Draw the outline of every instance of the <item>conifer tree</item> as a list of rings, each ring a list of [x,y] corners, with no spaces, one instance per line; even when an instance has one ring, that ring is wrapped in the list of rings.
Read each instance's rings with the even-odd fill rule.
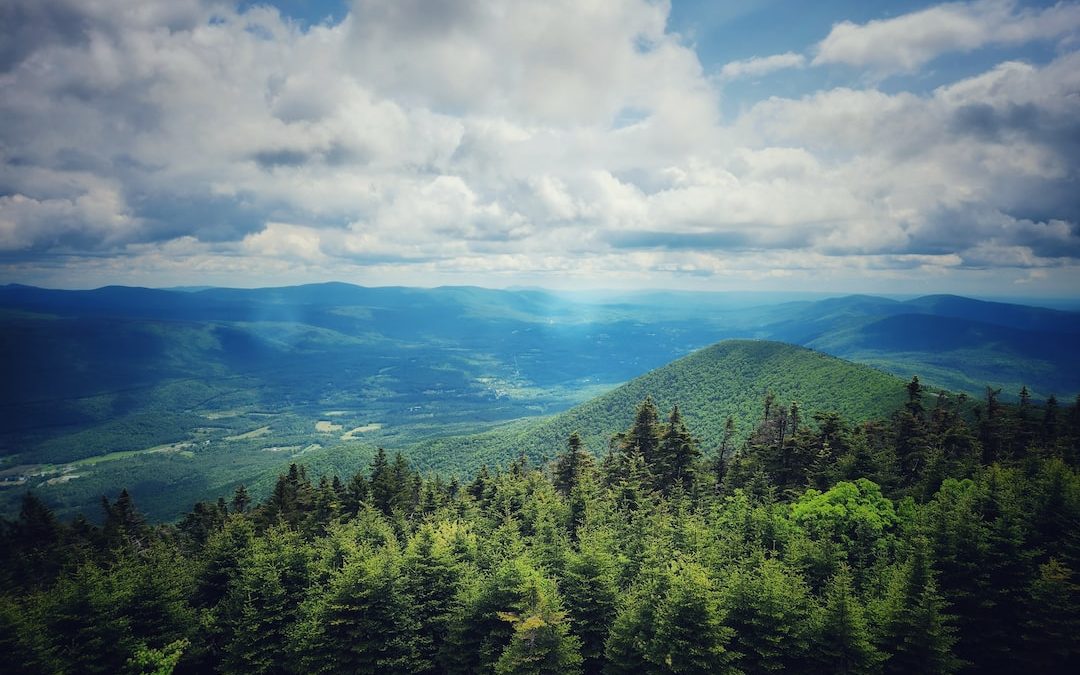
[[[648,675],[664,672],[649,659],[649,646],[655,633],[656,617],[655,598],[665,590],[662,586],[663,580],[659,580],[637,589],[625,596],[614,619],[609,635],[605,643],[605,652],[606,662],[603,672],[607,675],[631,675],[639,672]]]
[[[523,591],[528,578],[535,572],[522,556],[502,562],[488,575],[467,586],[459,598],[460,608],[451,623],[449,633],[438,658],[445,673],[464,674],[493,671],[496,663],[514,635],[514,626],[501,618],[500,613],[523,612]]]
[[[847,565],[843,565],[830,581],[826,590],[825,603],[815,629],[812,651],[822,671],[842,675],[870,674],[878,672],[885,656],[874,646],[862,606],[853,590],[851,573]]]
[[[636,413],[634,422],[625,436],[622,449],[625,456],[636,452],[641,455],[647,467],[653,467],[657,459],[657,454],[660,445],[661,433],[658,410],[651,397],[647,397],[639,406]]]
[[[610,554],[591,538],[582,541],[580,552],[568,552],[561,588],[566,599],[565,605],[569,615],[571,630],[581,641],[581,655],[583,659],[583,668],[586,673],[600,673],[604,662],[604,644],[617,611],[618,589],[615,579],[615,564]]]
[[[236,487],[232,501],[232,511],[235,513],[245,513],[251,502],[250,496],[245,486],[242,484]]]
[[[230,585],[227,596],[218,608],[216,619],[223,629],[227,640],[222,661],[223,671],[229,673],[272,673],[283,672],[291,657],[291,643],[289,636],[308,587],[311,563],[311,552],[296,531],[284,526],[276,526],[255,541],[251,553]]]
[[[799,670],[807,656],[812,629],[808,592],[803,582],[776,560],[764,560],[756,569],[735,571],[728,582],[723,601],[727,613],[725,624],[735,632],[728,648],[739,655],[735,665],[748,675]]]
[[[951,651],[955,642],[954,631],[945,612],[945,604],[937,590],[930,563],[926,540],[916,543],[907,563],[901,567],[889,587],[885,602],[880,646],[888,656],[885,666],[886,672],[899,675],[909,673],[945,674],[955,672],[961,664]]]
[[[369,488],[372,505],[385,515],[391,515],[398,487],[395,483],[395,477],[384,450],[380,446],[377,450],[371,466]]]
[[[569,437],[567,451],[557,457],[554,468],[554,486],[563,497],[568,497],[577,485],[583,473],[590,470],[594,464],[592,456],[584,449],[580,435],[576,431]]]
[[[400,585],[400,555],[393,550],[384,549],[374,552],[365,552],[347,561],[342,569],[331,579],[324,596],[317,601],[312,616],[305,624],[303,631],[307,645],[302,658],[303,666],[307,672],[326,673],[381,673],[416,672],[424,669],[415,644],[415,625],[407,598]]]
[[[1073,572],[1054,558],[1039,568],[1039,574],[1031,586],[1024,629],[1024,663],[1033,672],[1051,674],[1076,673],[1080,668],[1080,587],[1075,581]]]
[[[345,487],[344,494],[342,497],[342,511],[345,516],[354,516],[359,513],[369,498],[369,485],[367,477],[361,472],[357,472],[349,481]]]
[[[105,521],[103,525],[103,535],[107,546],[111,548],[129,547],[135,550],[143,550],[149,546],[151,533],[142,514],[136,508],[133,499],[126,489],[122,489],[115,503],[110,504],[107,498],[102,497],[102,505],[105,512]]]
[[[987,470],[982,482],[982,513],[986,533],[984,553],[981,560],[980,576],[986,581],[977,591],[978,597],[983,606],[973,616],[967,617],[973,624],[972,634],[977,641],[970,657],[975,667],[986,672],[1011,672],[1020,667],[1017,646],[1022,633],[1020,625],[1024,601],[1032,573],[1031,554],[1024,539],[1024,519],[1018,495],[1014,493],[1015,474],[995,466]]]
[[[660,672],[705,675],[740,672],[732,665],[736,656],[726,649],[733,631],[723,624],[715,592],[705,570],[699,565],[685,561],[676,561],[669,565],[666,592],[657,609],[655,630],[648,648],[648,656]]]
[[[581,671],[580,639],[570,633],[568,622],[552,583],[537,574],[528,578],[522,591],[522,612],[500,612],[500,618],[513,626],[513,633],[509,643],[495,663],[495,672],[499,675],[578,675]]]
[[[1040,442],[1045,446],[1051,446],[1057,442],[1059,430],[1058,409],[1059,405],[1056,396],[1052,394],[1047,399],[1044,408],[1043,416],[1040,427],[1039,438]]]
[[[462,569],[449,550],[437,540],[435,528],[429,524],[424,524],[410,540],[404,553],[402,565],[402,590],[412,611],[416,629],[416,644],[421,672],[436,672],[436,660],[438,649],[446,640],[450,621],[456,608]]]
[[[653,468],[655,475],[657,488],[665,495],[669,495],[676,486],[680,486],[685,493],[690,494],[694,493],[696,462],[700,456],[700,452],[685,425],[677,405],[673,409],[660,442]]]

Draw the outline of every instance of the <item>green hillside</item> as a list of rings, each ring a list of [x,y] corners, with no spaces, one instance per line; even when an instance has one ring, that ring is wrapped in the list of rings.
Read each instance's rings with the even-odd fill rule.
[[[772,390],[780,406],[797,400],[806,420],[813,411],[839,411],[846,419],[860,420],[887,416],[902,403],[904,381],[877,370],[789,344],[765,341],[728,340],[701,350],[637,378],[609,392],[553,417],[518,423],[476,435],[438,439],[410,446],[406,453],[420,468],[440,470],[471,471],[483,463],[501,463],[523,452],[534,461],[547,461],[562,449],[570,433],[579,431],[588,448],[598,455],[606,451],[611,436],[629,427],[636,407],[646,396],[651,396],[665,414],[676,403],[684,410],[687,423],[706,451],[719,444],[728,415],[735,419],[737,437],[744,438],[761,417],[764,394]]]

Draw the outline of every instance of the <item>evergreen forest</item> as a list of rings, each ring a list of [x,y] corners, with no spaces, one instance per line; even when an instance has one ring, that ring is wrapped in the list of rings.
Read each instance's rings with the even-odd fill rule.
[[[173,524],[150,525],[127,492],[103,500],[100,526],[81,516],[61,522],[33,492],[26,492],[17,518],[0,522],[0,648],[7,673],[748,673],[1074,673],[1080,668],[1080,402],[1035,404],[1025,390],[1009,404],[992,388],[981,401],[927,390],[915,377],[896,393],[901,407],[880,419],[857,421],[765,394],[751,430],[724,420],[720,437],[706,446],[695,435],[693,412],[659,407],[650,397],[636,403],[632,422],[596,457],[574,432],[540,464],[525,454],[502,466],[483,466],[466,478],[417,471],[403,455],[377,452],[370,466],[352,476],[314,475],[299,463],[280,475],[269,497],[257,504],[244,486],[214,501],[199,503]]]

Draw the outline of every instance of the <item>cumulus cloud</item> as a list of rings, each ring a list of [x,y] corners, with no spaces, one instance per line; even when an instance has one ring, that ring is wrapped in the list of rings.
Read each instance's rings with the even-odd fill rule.
[[[798,98],[768,97],[725,122],[718,111],[723,82],[808,65],[797,52],[728,63],[716,78],[708,77],[692,48],[666,27],[668,4],[641,0],[581,2],[357,0],[341,23],[303,28],[266,6],[241,11],[213,2],[147,0],[134,12],[119,12],[120,0],[10,0],[0,27],[0,252],[12,281],[56,275],[55,255],[64,254],[69,276],[146,284],[192,283],[181,276],[196,269],[202,283],[273,283],[335,277],[374,283],[660,283],[798,280],[979,274],[993,264],[1048,285],[1076,276],[1080,214],[1075,200],[1080,138],[1080,55],[1065,48],[1047,64],[1007,62],[924,94],[836,86]],[[835,27],[816,54],[815,63],[842,62],[878,69],[917,66],[925,55],[949,48],[1060,36],[1073,11],[1069,5],[1030,11],[1011,3],[981,2],[933,7],[932,22],[920,13],[863,26]],[[930,24],[976,26],[977,40],[935,33]],[[862,56],[853,45],[867,36],[892,56]],[[907,43],[874,31],[909,31]],[[1044,281],[1027,272],[1051,269]]]
[[[874,69],[879,73],[912,72],[944,53],[956,51],[969,51],[990,45],[1020,44],[1036,40],[1050,40],[1074,33],[1080,28],[1080,6],[1070,3],[1061,3],[1045,8],[1021,8],[1016,0],[976,0],[972,2],[944,4],[894,18],[860,24],[844,21],[834,25],[828,36],[818,44],[813,64],[843,64]]]
[[[762,57],[757,57],[729,62],[722,67],[719,74],[721,80],[728,81],[751,77],[760,77],[779,70],[805,67],[806,59],[803,55],[792,52],[785,53]]]

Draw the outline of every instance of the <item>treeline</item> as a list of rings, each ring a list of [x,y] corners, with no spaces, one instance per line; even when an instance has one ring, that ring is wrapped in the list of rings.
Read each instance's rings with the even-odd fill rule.
[[[907,386],[906,405],[889,419],[853,425],[834,413],[811,413],[767,395],[758,427],[736,448],[733,421],[716,448],[699,448],[677,407],[664,415],[648,398],[602,458],[588,454],[575,434],[550,465],[535,467],[523,456],[505,468],[483,468],[468,481],[421,475],[402,457],[379,452],[368,472],[313,480],[300,465],[280,476],[269,499],[254,505],[243,486],[230,499],[198,504],[176,525],[149,526],[126,493],[103,502],[104,524],[61,523],[30,493],[16,522],[3,522],[0,609],[0,652],[10,673],[833,673],[1076,672],[1080,666],[1080,479],[1080,405],[1002,405],[995,390],[979,402],[926,393],[915,379]]]

